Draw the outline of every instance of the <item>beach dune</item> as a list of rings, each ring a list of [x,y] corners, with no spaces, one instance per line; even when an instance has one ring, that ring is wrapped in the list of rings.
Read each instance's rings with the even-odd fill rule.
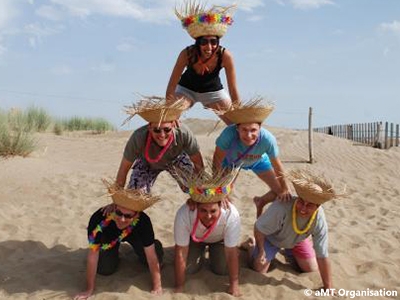
[[[58,136],[50,133],[38,134],[38,149],[27,158],[16,157],[0,160],[1,207],[0,214],[0,299],[69,299],[85,288],[85,273],[87,245],[86,228],[90,215],[100,207],[110,203],[100,178],[115,178],[125,144],[131,133],[126,131],[94,135],[86,133],[74,133]],[[286,170],[297,168],[307,168],[330,177],[338,188],[346,186],[349,196],[345,199],[332,201],[324,205],[330,231],[329,246],[335,288],[345,291],[394,290],[400,291],[400,148],[381,150],[356,144],[350,141],[323,134],[314,134],[314,146],[315,164],[308,164],[308,132],[278,128],[268,128],[277,138],[280,149],[280,156]],[[146,210],[153,222],[156,237],[161,240],[165,248],[165,264],[162,271],[164,294],[160,299],[227,299],[232,297],[226,293],[229,278],[215,275],[206,268],[194,275],[187,277],[184,294],[173,294],[173,225],[175,213],[187,198],[169,174],[164,171],[157,180],[153,192],[161,196],[163,201]],[[245,253],[241,252],[240,284],[243,299],[311,299],[304,294],[304,290],[321,288],[322,284],[318,273],[298,274],[287,266],[282,256],[278,255],[273,269],[266,274],[259,274],[247,268],[244,257]],[[121,268],[112,276],[98,276],[94,299],[152,299],[150,275],[133,254],[129,246],[123,246]],[[241,241],[252,235],[256,211],[252,201],[253,197],[267,192],[266,186],[251,172],[241,172],[234,188],[233,200],[242,216]],[[211,158],[215,145],[215,140],[221,130],[221,125],[210,134],[214,127],[215,121],[190,119],[185,121],[192,129],[198,138],[203,155],[207,158]],[[389,299],[378,295],[372,299]]]

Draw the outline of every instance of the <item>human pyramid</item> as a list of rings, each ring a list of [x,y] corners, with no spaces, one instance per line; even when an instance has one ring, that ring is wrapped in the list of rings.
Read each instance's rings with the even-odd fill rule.
[[[295,170],[286,174],[280,161],[278,147],[275,137],[261,125],[273,110],[273,104],[264,104],[261,98],[242,103],[239,99],[232,56],[227,50],[220,45],[220,40],[232,23],[233,7],[212,7],[208,9],[204,5],[188,2],[176,15],[195,42],[180,53],[168,84],[165,97],[146,97],[126,110],[132,119],[137,114],[149,123],[135,130],[126,144],[115,182],[105,182],[113,203],[98,210],[91,216],[88,227],[89,248],[87,258],[86,289],[77,295],[74,299],[86,299],[94,293],[96,274],[107,275],[113,274],[118,269],[120,244],[125,241],[131,245],[142,263],[148,266],[152,282],[152,294],[162,294],[161,269],[163,262],[163,244],[155,238],[151,220],[144,210],[159,201],[160,197],[151,194],[151,189],[158,175],[163,171],[169,172],[189,198],[176,212],[174,226],[175,252],[175,293],[184,292],[185,277],[200,270],[205,260],[205,252],[208,251],[210,270],[219,275],[228,275],[229,281],[228,293],[234,296],[240,296],[239,280],[239,244],[241,224],[240,215],[229,197],[239,171],[252,170],[270,189],[266,194],[254,197],[257,214],[254,230],[254,237],[242,243],[240,247],[248,252],[248,266],[260,273],[265,273],[279,250],[284,249],[286,260],[302,273],[319,270],[325,290],[332,288],[332,278],[328,255],[328,230],[323,208],[320,204],[343,195],[336,193],[328,180],[305,171]],[[213,109],[227,125],[217,139],[211,170],[205,168],[196,137],[187,126],[179,122],[180,114],[199,101],[207,108]],[[229,94],[223,88],[219,75],[221,68],[225,69]],[[286,180],[293,184],[297,196],[291,195]],[[264,213],[262,207],[271,202]],[[126,181],[131,170],[127,187]]]

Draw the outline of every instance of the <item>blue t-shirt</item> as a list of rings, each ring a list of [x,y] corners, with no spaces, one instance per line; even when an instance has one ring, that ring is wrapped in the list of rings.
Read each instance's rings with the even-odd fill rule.
[[[234,165],[238,165],[242,164],[242,168],[247,169],[257,169],[257,165],[261,163],[268,163],[270,166],[270,159],[277,158],[279,151],[276,139],[267,129],[261,127],[260,134],[260,139],[257,145],[255,146],[238,161]],[[240,140],[239,135],[236,129],[236,125],[231,125],[224,129],[216,141],[216,145],[227,154],[223,162],[223,167],[232,166],[232,163],[246,151],[250,147],[243,144]]]

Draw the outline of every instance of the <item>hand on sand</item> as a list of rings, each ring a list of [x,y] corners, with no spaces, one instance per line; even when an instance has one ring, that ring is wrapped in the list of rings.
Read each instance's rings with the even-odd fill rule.
[[[235,297],[240,297],[241,295],[239,287],[236,285],[232,286],[231,284],[228,289],[228,293]]]
[[[162,295],[163,293],[163,291],[161,287],[160,288],[154,289],[151,291],[151,294],[156,295]]]
[[[81,293],[80,293],[75,296],[74,299],[75,300],[85,300],[89,298],[92,294],[92,291],[86,291]]]

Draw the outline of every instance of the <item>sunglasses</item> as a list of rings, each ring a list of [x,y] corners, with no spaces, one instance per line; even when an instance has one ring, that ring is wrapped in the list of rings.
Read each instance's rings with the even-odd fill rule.
[[[118,217],[124,217],[126,219],[133,219],[136,215],[138,213],[130,214],[126,214],[121,211],[118,208],[117,210],[116,208],[115,213]]]
[[[209,39],[205,38],[201,38],[199,42],[200,45],[203,46],[207,45],[208,44],[212,44],[210,45],[214,46],[218,45],[218,39],[214,38]]]
[[[163,131],[166,134],[170,133],[172,131],[172,127],[168,127],[158,128],[154,127],[153,129],[152,127],[152,131],[157,134],[159,134]]]

